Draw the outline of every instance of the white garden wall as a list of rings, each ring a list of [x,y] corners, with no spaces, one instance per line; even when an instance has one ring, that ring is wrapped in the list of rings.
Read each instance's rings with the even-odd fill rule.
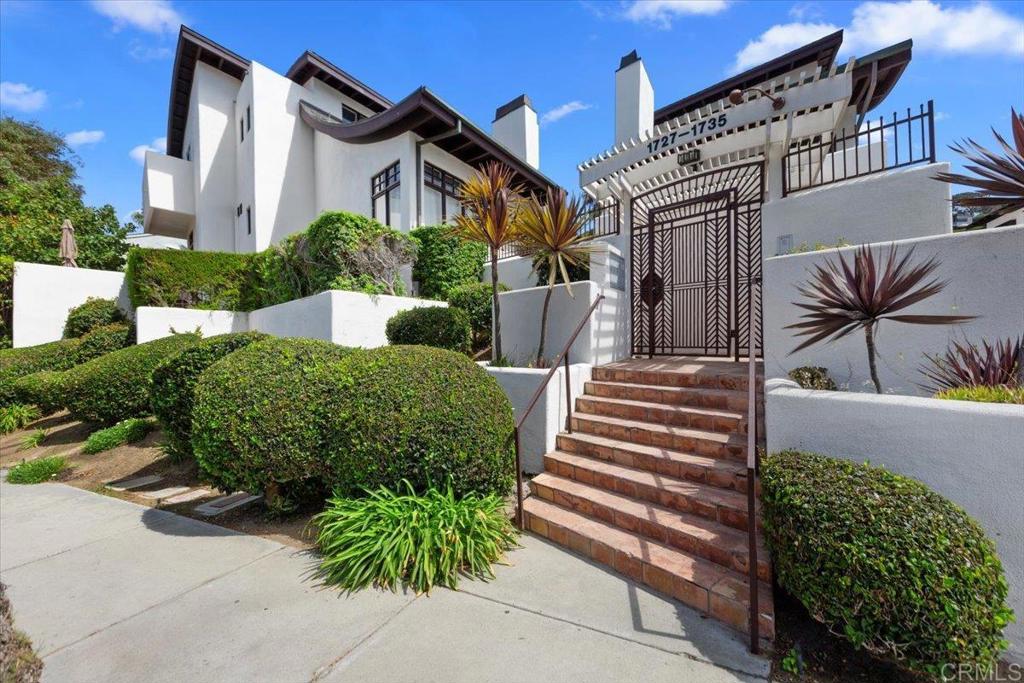
[[[882,322],[877,340],[879,376],[885,392],[912,395],[925,393],[915,384],[923,379],[918,369],[924,359],[923,353],[943,353],[950,341],[967,339],[972,342],[1019,336],[1024,322],[1024,226],[1012,226],[902,241],[898,243],[901,253],[914,246],[914,260],[920,262],[933,256],[940,262],[935,277],[949,282],[942,292],[901,312],[915,314],[976,315],[977,319],[956,326],[913,325],[895,322]],[[873,391],[870,381],[863,332],[856,332],[835,343],[824,342],[792,355],[787,355],[799,342],[785,326],[797,322],[802,311],[791,303],[802,299],[795,287],[807,281],[813,266],[827,259],[836,259],[836,250],[769,258],[764,261],[764,348],[766,377],[784,377],[789,370],[801,366],[825,366],[837,382],[853,391]],[[850,261],[854,252],[852,247],[838,250]],[[888,243],[874,245],[876,252],[887,249]]]
[[[1015,658],[1024,660],[1024,533],[1024,507],[1021,503],[1024,479],[1024,406],[991,404],[913,397],[802,390],[786,380],[769,381],[766,386],[766,434],[769,453],[791,448],[859,461],[868,461],[923,482],[962,507],[983,526],[996,545],[1010,586],[1010,604],[1019,619],[1005,631]]]
[[[65,320],[70,309],[83,303],[90,297],[117,299],[120,307],[128,313],[131,309],[124,283],[124,272],[108,271],[20,262],[15,262],[13,292],[13,344],[15,348],[41,344],[57,340],[62,337]]]
[[[524,289],[536,286],[538,276],[532,270],[532,260],[527,257],[513,257],[499,260],[498,265],[499,282],[505,285],[511,290]],[[489,259],[485,264],[481,280],[486,283],[491,283],[491,265]]]
[[[138,307],[135,315],[137,334],[136,342],[140,344],[176,333],[198,331],[205,337],[248,330],[248,313],[223,310],[206,310],[164,307]]]

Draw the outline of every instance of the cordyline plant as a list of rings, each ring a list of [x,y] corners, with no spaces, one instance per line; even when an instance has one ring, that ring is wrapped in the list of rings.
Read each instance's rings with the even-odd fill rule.
[[[532,196],[517,215],[518,241],[525,255],[533,256],[533,269],[536,273],[543,263],[547,265],[548,281],[542,311],[540,335],[535,365],[542,368],[545,364],[544,354],[549,306],[554,287],[560,274],[570,297],[573,296],[568,268],[580,265],[587,261],[593,248],[585,231],[597,208],[591,200],[580,197],[569,197],[562,188],[548,188],[547,201],[542,203],[536,196]]]
[[[522,194],[522,187],[514,182],[514,173],[507,165],[493,161],[487,163],[462,184],[458,198],[465,211],[464,215],[456,215],[451,233],[463,239],[487,245],[490,251],[494,335],[493,344],[494,348],[493,359],[502,358],[498,272],[497,264],[499,249],[517,240],[517,228],[515,218]]]
[[[948,183],[967,185],[980,191],[977,196],[961,198],[961,203],[966,206],[993,207],[993,215],[998,216],[1024,208],[1024,116],[1011,107],[1012,132],[1015,149],[1008,144],[1002,136],[993,129],[993,134],[1002,149],[1002,154],[990,151],[969,138],[961,143],[949,146],[953,150],[973,163],[964,167],[976,176],[951,173],[939,173],[934,178]]]
[[[1013,388],[1023,386],[1022,373],[1024,369],[1024,347],[1019,336],[1015,341],[1008,338],[1004,341],[997,341],[993,347],[986,341],[982,341],[982,350],[975,344],[954,342],[943,355],[924,355],[927,360],[920,370],[927,380],[921,387],[934,393],[956,388],[984,386],[990,387],[1005,386]]]
[[[830,337],[829,341],[837,341],[860,328],[864,330],[871,378],[877,392],[883,393],[877,374],[875,336],[882,320],[916,324],[951,324],[970,320],[976,316],[938,315],[894,315],[899,311],[924,300],[943,290],[947,283],[936,279],[926,280],[939,265],[934,257],[918,265],[912,264],[913,247],[898,261],[896,246],[891,245],[882,271],[878,270],[872,250],[867,245],[857,248],[852,265],[839,253],[837,264],[828,258],[823,265],[816,265],[809,283],[796,289],[812,303],[793,302],[797,306],[810,312],[801,316],[802,321],[788,326],[784,329],[798,329],[796,337],[809,337],[789,353],[794,353]]]

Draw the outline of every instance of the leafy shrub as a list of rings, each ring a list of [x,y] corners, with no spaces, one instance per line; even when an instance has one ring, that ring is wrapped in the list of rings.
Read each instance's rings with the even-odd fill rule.
[[[340,409],[335,395],[338,380],[336,366],[353,351],[321,340],[271,338],[242,348],[214,363],[201,373],[195,386],[192,413],[192,448],[201,471],[208,480],[223,490],[271,491],[287,498],[299,499],[310,487],[322,488],[324,465],[324,428],[328,415]]]
[[[0,255],[0,349],[11,348],[13,332],[12,327],[13,305],[13,282],[14,260],[11,256]]]
[[[989,664],[1005,646],[1001,632],[1013,616],[1006,604],[1007,586],[994,546],[981,529],[964,511],[919,482],[876,468],[814,454],[787,451],[765,458],[762,473],[764,523],[779,584],[803,603],[812,616],[859,647],[895,658],[908,668],[937,674],[946,662]]]
[[[789,378],[796,382],[800,387],[805,389],[828,390],[832,391],[837,390],[837,385],[830,376],[827,369],[823,367],[804,366],[791,370],[788,374]]]
[[[328,484],[341,495],[353,494],[364,488],[395,487],[406,478],[418,492],[442,484],[449,479],[457,497],[471,492],[504,494],[510,490],[514,479],[514,456],[510,439],[513,423],[511,404],[496,380],[465,355],[423,346],[391,346],[368,350],[340,362],[341,378],[334,389],[327,444],[322,456],[330,470]]]
[[[99,357],[113,351],[133,345],[135,341],[135,328],[121,322],[95,328],[79,339],[79,343],[75,353],[75,364],[79,364]]]
[[[252,343],[264,339],[268,336],[258,332],[244,332],[218,335],[200,341],[161,362],[153,371],[150,395],[153,414],[159,420],[172,453],[180,457],[191,456],[191,437],[192,411],[195,385],[201,373],[212,364],[231,353]]]
[[[37,429],[21,438],[19,449],[21,450],[27,450],[35,448],[42,444],[47,435],[45,429]]]
[[[317,543],[323,556],[319,571],[326,582],[352,592],[372,584],[393,590],[403,581],[417,592],[428,592],[435,584],[456,589],[460,572],[476,577],[493,578],[491,564],[500,560],[504,552],[515,545],[517,534],[504,509],[504,500],[499,496],[470,494],[456,499],[450,486],[444,493],[432,487],[419,497],[408,482],[402,482],[403,494],[384,488],[368,492],[365,498],[334,497],[328,500],[326,509],[314,518],[318,531]]]
[[[465,353],[470,350],[472,343],[472,332],[468,316],[462,309],[441,307],[421,307],[402,311],[388,320],[386,326],[386,336],[390,344],[419,345],[431,346]]]
[[[35,406],[43,415],[49,415],[61,409],[64,404],[63,371],[45,370],[16,379],[13,386],[16,399],[22,403]]]
[[[7,482],[14,484],[35,484],[50,480],[62,471],[68,467],[65,457],[54,456],[24,462],[17,464],[8,471]]]
[[[93,454],[105,451],[127,443],[133,443],[141,440],[157,426],[152,419],[142,418],[131,418],[121,421],[113,426],[93,432],[87,439],[81,451],[86,454]]]
[[[412,271],[413,279],[417,281],[420,295],[427,298],[442,299],[448,298],[454,288],[479,282],[483,273],[483,267],[488,254],[486,245],[461,239],[451,234],[451,229],[445,225],[418,227],[409,233],[416,244],[416,258]]]
[[[124,313],[118,306],[116,300],[89,297],[85,302],[71,309],[67,316],[63,332],[63,338],[78,338],[98,327],[115,323],[122,323],[127,319]]]
[[[17,378],[43,370],[64,370],[73,366],[77,360],[77,353],[81,340],[69,339],[28,347],[0,350],[0,406],[8,405],[16,401],[14,382]]]
[[[133,307],[148,306],[163,306],[199,309],[240,310],[241,291],[247,275],[249,256],[245,254],[203,251],[164,249],[148,249],[135,247],[129,251],[126,270],[128,290]]]
[[[996,386],[992,387],[981,385],[979,386],[950,388],[935,394],[935,398],[950,400],[972,401],[990,403],[1024,404],[1024,387]]]
[[[490,283],[477,282],[454,287],[449,291],[448,302],[450,306],[461,309],[467,313],[473,333],[474,341],[473,347],[477,349],[487,346],[491,342],[492,328],[492,311],[493,307],[492,294],[492,287]],[[508,286],[499,283],[499,291],[508,291]]]
[[[66,395],[65,405],[78,420],[110,426],[127,418],[150,415],[149,391],[152,372],[161,361],[198,342],[198,335],[189,333],[173,335],[115,351],[77,366],[65,373],[63,381]]]
[[[40,417],[40,412],[34,405],[18,404],[14,404],[3,407],[0,407],[0,435],[7,434],[21,429],[36,420]]]

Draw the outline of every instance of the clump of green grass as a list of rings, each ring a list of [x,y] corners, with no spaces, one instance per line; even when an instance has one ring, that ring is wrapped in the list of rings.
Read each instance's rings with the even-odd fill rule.
[[[43,429],[38,429],[23,437],[20,443],[20,450],[27,450],[38,447],[44,440],[46,436],[46,431]]]
[[[450,486],[443,492],[431,487],[423,496],[416,495],[411,485],[403,480],[407,493],[396,493],[386,488],[368,491],[365,498],[331,497],[325,510],[314,517],[313,522],[318,528],[317,543],[323,556],[319,569],[323,582],[351,591],[374,585],[394,590],[403,583],[418,592],[428,592],[435,584],[456,589],[460,573],[477,578],[493,578],[492,564],[500,560],[505,552],[516,544],[517,532],[505,512],[503,501],[500,496],[471,494],[456,499]]]
[[[153,420],[145,418],[129,418],[119,422],[111,427],[99,430],[90,434],[83,447],[82,452],[86,454],[93,454],[105,451],[124,444],[137,442],[142,439],[156,427]]]
[[[935,394],[935,398],[942,399],[993,403],[1024,404],[1024,387],[1014,387],[1005,385],[989,386],[980,385],[976,386],[958,387],[944,390]]]
[[[0,408],[0,435],[9,433],[21,429],[36,420],[41,416],[39,411],[35,406],[20,404],[12,404]]]
[[[7,476],[7,482],[14,484],[35,484],[50,480],[62,471],[68,467],[66,460],[63,456],[53,456],[35,460],[22,462],[10,469]]]

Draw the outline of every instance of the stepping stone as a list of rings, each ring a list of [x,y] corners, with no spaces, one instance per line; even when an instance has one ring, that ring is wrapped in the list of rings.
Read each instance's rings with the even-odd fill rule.
[[[150,499],[159,500],[182,494],[191,490],[189,486],[176,486],[157,490],[144,492],[140,493],[141,496]]]
[[[233,509],[246,505],[261,499],[263,496],[250,494],[243,491],[218,498],[195,508],[195,511],[202,515],[212,517]]]
[[[161,475],[148,475],[143,477],[129,478],[107,482],[106,486],[111,489],[117,491],[123,491],[140,487],[155,483],[163,479]]]
[[[203,488],[198,488],[167,498],[162,501],[166,504],[178,504],[191,501],[211,495],[213,491]]]

